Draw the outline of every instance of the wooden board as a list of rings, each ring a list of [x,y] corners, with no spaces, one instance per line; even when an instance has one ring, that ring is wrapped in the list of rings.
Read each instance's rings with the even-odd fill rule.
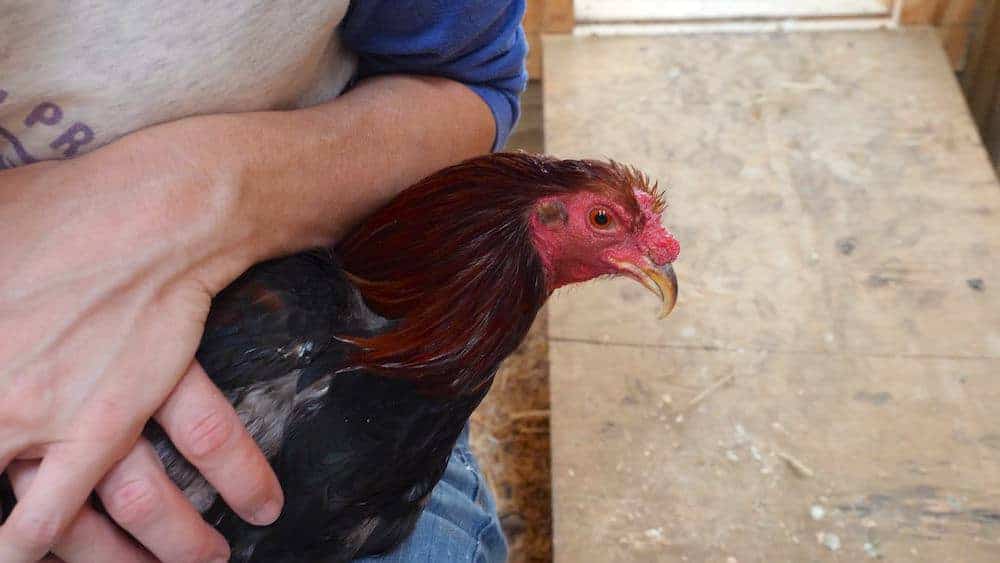
[[[991,152],[996,169],[1000,172],[1000,0],[991,0],[983,4],[978,23],[975,27],[967,65],[962,75],[962,82],[973,114],[985,143]]]
[[[544,4],[543,19],[543,28],[546,33],[569,33],[573,30],[575,23],[574,0],[543,0]]]
[[[859,561],[879,555],[890,561],[996,561],[1000,552],[1000,268],[1000,190],[941,47],[931,29],[891,32],[605,38],[552,38],[546,41],[545,130],[547,151],[564,156],[608,156],[636,164],[669,186],[667,222],[683,244],[677,268],[682,297],[672,318],[656,321],[654,299],[632,281],[597,282],[559,294],[550,303],[554,525],[556,561]],[[686,404],[719,380],[729,381],[691,408]]]
[[[524,31],[529,44],[529,51],[526,63],[529,76],[532,80],[539,80],[542,75],[542,35],[550,33],[561,34],[573,32],[575,22],[573,4],[573,0],[528,0],[526,4],[526,11],[522,22]]]
[[[888,9],[881,0],[665,0],[575,0],[576,19],[581,22],[628,22],[754,18],[874,16],[888,14]]]
[[[978,19],[982,16],[982,10],[977,10],[977,4],[987,5],[997,0],[901,0],[901,23],[905,25],[930,25],[936,28],[953,69],[960,70],[965,69],[969,53],[970,43],[975,39],[972,35]]]
[[[543,17],[545,0],[529,0],[526,4],[526,9],[522,24],[528,42],[529,50],[526,63],[529,78],[533,80],[540,79],[542,72],[542,44],[541,37],[543,30]]]
[[[908,25],[946,25],[967,24],[975,11],[977,0],[902,0],[902,23]]]

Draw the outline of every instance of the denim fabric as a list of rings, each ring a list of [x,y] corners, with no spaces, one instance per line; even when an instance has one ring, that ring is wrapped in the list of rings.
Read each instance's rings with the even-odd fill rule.
[[[468,439],[468,427],[466,427],[453,450],[444,476],[432,492],[431,501],[421,516],[413,533],[395,550],[382,556],[355,560],[364,563],[491,563],[507,561],[507,545],[500,526],[493,497],[469,448]]]

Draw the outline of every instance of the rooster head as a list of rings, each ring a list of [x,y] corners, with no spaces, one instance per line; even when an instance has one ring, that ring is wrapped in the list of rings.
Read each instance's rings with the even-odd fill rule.
[[[645,175],[632,168],[612,162],[588,161],[561,161],[550,165],[556,167],[568,162],[585,173],[585,177],[580,178],[577,190],[542,197],[536,203],[529,219],[533,242],[542,262],[550,290],[566,285],[608,275],[624,275],[637,281],[658,296],[662,303],[661,318],[672,312],[677,296],[677,282],[672,266],[680,251],[679,241],[662,225],[662,215],[666,207],[661,194]]]
[[[374,336],[351,339],[358,347],[356,365],[392,377],[418,381],[426,393],[443,394],[477,392],[492,379],[492,369],[518,346],[547,297],[558,287],[608,275],[625,275],[641,283],[661,299],[663,316],[673,310],[678,288],[671,264],[679,254],[679,242],[661,225],[665,205],[655,185],[636,169],[613,162],[567,159],[523,153],[501,153],[477,157],[434,173],[407,189],[359,225],[335,249],[367,304],[379,314],[395,321],[392,330]]]

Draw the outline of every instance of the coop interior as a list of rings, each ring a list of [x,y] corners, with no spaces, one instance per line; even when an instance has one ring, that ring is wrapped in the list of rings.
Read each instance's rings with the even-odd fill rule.
[[[507,363],[473,422],[474,447],[496,494],[513,561],[948,561],[1000,561],[1000,191],[995,168],[1000,150],[1000,2],[993,0],[698,1],[694,0],[531,0],[525,19],[532,77],[520,125],[509,146],[567,157],[608,157],[635,164],[667,187],[666,221],[684,246],[676,267],[681,296],[673,316],[657,319],[655,299],[630,282],[601,281],[555,295],[519,351]]]

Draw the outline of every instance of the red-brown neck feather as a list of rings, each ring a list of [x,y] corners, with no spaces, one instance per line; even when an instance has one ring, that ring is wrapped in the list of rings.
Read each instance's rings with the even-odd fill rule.
[[[383,375],[416,381],[426,393],[448,395],[476,392],[489,383],[497,365],[519,345],[550,292],[546,272],[532,241],[530,216],[540,198],[586,189],[603,190],[607,172],[630,172],[620,167],[588,161],[557,160],[548,157],[518,153],[502,153],[475,158],[432,175],[407,189],[354,230],[334,248],[348,273],[353,277],[368,305],[380,315],[400,322],[387,332],[368,338],[351,338],[359,346],[355,364]]]
[[[524,217],[533,200],[530,187],[491,156],[444,170],[411,187],[365,221],[335,247],[346,271],[353,276],[368,305],[380,315],[401,322],[390,331],[371,338],[354,339],[360,348],[357,363],[380,374],[416,381],[425,392],[446,395],[474,392],[490,381],[494,368],[519,345],[546,297],[543,269],[532,245]]]

